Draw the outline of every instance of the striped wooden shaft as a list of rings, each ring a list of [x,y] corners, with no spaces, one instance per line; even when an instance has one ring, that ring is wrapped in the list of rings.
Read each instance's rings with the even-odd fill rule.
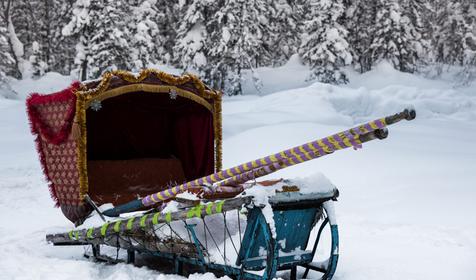
[[[167,200],[174,197],[179,193],[184,192],[191,188],[199,186],[209,185],[244,174],[252,174],[253,170],[263,167],[271,166],[275,163],[283,163],[284,161],[296,164],[304,161],[299,160],[304,159],[308,160],[314,158],[311,154],[317,157],[330,153],[336,150],[343,149],[352,146],[355,148],[360,148],[361,144],[358,136],[375,130],[384,128],[386,126],[385,119],[379,119],[325,138],[294,147],[281,152],[221,171],[168,189],[163,191],[146,196],[142,200],[143,206],[149,206],[159,202]]]

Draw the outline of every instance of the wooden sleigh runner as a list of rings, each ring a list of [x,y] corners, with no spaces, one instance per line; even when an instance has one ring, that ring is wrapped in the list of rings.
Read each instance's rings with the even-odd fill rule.
[[[145,70],[137,75],[121,71],[108,72],[100,80],[74,84],[66,90],[49,95],[33,94],[27,101],[28,112],[43,168],[53,197],[67,218],[80,227],[67,232],[47,235],[47,240],[55,245],[92,245],[94,258],[101,259],[100,245],[126,249],[128,262],[134,262],[136,253],[155,255],[162,263],[172,263],[173,273],[184,274],[194,271],[210,271],[231,276],[237,279],[273,279],[279,270],[289,270],[290,278],[297,279],[297,267],[304,267],[302,278],[306,278],[310,269],[322,279],[331,279],[336,269],[338,257],[338,230],[332,203],[338,196],[337,188],[306,190],[290,181],[256,183],[255,179],[299,163],[317,158],[348,147],[359,148],[367,141],[386,138],[388,134],[387,126],[404,119],[411,120],[415,118],[415,110],[407,109],[400,113],[370,122],[342,132],[230,168],[221,170],[221,93],[209,88],[193,75],[174,76],[155,70]],[[86,227],[80,225],[96,210],[99,215],[109,217],[102,225]],[[274,189],[264,200],[249,189],[268,188]],[[113,208],[102,211],[95,205],[114,204]],[[183,193],[192,193],[194,198],[188,199]]]

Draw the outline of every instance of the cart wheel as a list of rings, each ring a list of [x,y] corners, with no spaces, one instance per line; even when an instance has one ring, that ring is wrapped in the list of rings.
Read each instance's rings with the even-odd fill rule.
[[[276,276],[277,268],[277,243],[275,239],[272,235],[272,231],[266,220],[260,208],[257,212],[258,212],[253,227],[260,228],[264,235],[266,246],[266,267],[262,276],[255,275],[245,271],[243,267],[240,269],[240,273],[236,278],[240,280],[254,279],[271,280]],[[244,258],[247,258],[246,254]]]
[[[309,264],[303,265],[305,271],[302,278],[306,278],[310,270],[318,271],[324,274],[318,279],[325,280],[331,280],[336,270],[339,254],[339,243],[338,228],[335,217],[334,210],[334,206],[332,201],[328,201],[323,204],[323,206],[325,217],[319,227],[318,233],[313,248],[312,252],[313,258],[315,255],[324,230],[330,230],[330,239],[331,244],[330,249],[330,255],[328,259],[320,262],[313,262]]]

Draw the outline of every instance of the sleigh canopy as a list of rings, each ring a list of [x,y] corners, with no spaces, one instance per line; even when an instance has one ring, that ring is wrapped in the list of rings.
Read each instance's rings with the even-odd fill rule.
[[[137,75],[122,71],[107,72],[98,80],[82,83],[76,82],[65,90],[47,95],[32,94],[27,101],[28,113],[44,172],[49,183],[52,196],[67,218],[76,223],[81,223],[93,209],[83,200],[86,194],[99,205],[109,203],[117,205],[148,194],[165,189],[172,184],[181,183],[207,175],[221,169],[221,93],[207,87],[194,75],[175,76],[149,69]]]

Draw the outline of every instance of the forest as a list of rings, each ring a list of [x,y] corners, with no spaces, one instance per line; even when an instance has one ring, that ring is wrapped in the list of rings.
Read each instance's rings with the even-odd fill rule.
[[[250,72],[257,88],[261,80],[255,69],[262,67],[277,67],[287,62],[295,54],[312,71],[304,79],[336,84],[349,82],[345,70],[350,68],[361,73],[369,71],[382,60],[387,60],[399,71],[435,77],[447,71],[453,71],[455,79],[459,84],[468,85],[476,78],[476,5],[474,0],[285,0],[183,0],[177,1],[155,0],[0,0],[0,84],[7,88],[9,79],[36,78],[53,71],[82,80],[97,78],[105,71],[113,69],[125,69],[135,71],[155,65],[167,65],[198,75],[212,87],[223,90],[228,95],[242,94],[243,72]]]

